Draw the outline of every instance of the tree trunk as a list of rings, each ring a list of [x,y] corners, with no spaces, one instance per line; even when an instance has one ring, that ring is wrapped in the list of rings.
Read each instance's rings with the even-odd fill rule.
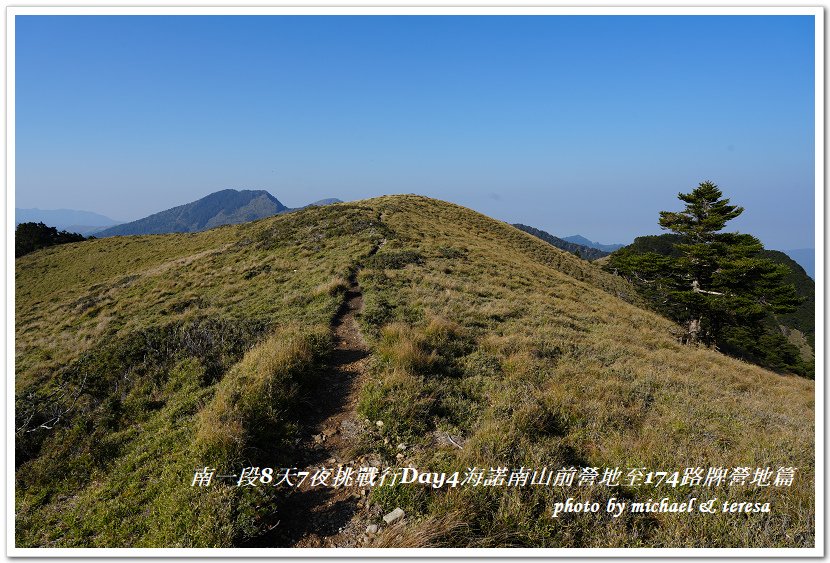
[[[687,324],[686,333],[686,343],[690,344],[694,344],[698,342],[701,328],[701,318],[695,319],[690,319]]]

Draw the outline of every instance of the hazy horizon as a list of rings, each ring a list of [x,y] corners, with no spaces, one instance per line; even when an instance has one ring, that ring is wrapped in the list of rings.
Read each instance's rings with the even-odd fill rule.
[[[770,249],[813,248],[815,233],[814,18],[805,16],[20,16],[16,17],[16,208],[88,210],[125,223],[229,188],[266,190],[290,208],[331,197],[348,201],[395,193],[416,193],[457,203],[509,223],[521,222],[560,236],[579,234],[602,243],[625,243],[640,235],[659,234],[658,212],[683,208],[676,193],[690,191],[705,179],[715,181],[731,201],[747,210],[726,228],[754,234]]]
[[[168,210],[169,208],[161,209],[146,215],[129,219],[123,220],[116,217],[112,217],[89,210],[79,210],[63,208],[59,209],[31,208],[22,208],[16,207],[16,211],[36,211],[49,212],[53,211],[80,212],[103,216],[114,221],[118,224],[129,223],[146,217],[153,214]],[[564,239],[576,236],[582,236],[592,241],[590,242],[608,245],[619,244],[627,245],[633,242],[633,238],[629,240],[616,239],[612,240],[599,240],[591,236],[590,232],[574,232],[570,233],[558,232],[550,232],[548,233]],[[799,248],[774,248],[765,244],[765,248],[779,250],[815,250],[815,245],[811,243],[810,246]],[[287,207],[296,209],[313,202],[307,202],[304,204],[299,204],[295,206],[287,205]],[[278,199],[282,204],[286,203],[274,194],[270,194]],[[668,232],[662,229],[659,233],[650,233],[653,234],[660,234]],[[636,236],[643,236],[648,233],[643,233]],[[246,190],[249,188],[238,188],[241,190]],[[512,223],[521,223],[521,221],[515,221]],[[534,225],[528,225],[532,227],[537,227]],[[395,194],[384,194],[387,195],[397,195]],[[725,231],[730,231],[728,227]],[[360,201],[358,200],[348,200],[351,201]],[[183,205],[190,202],[185,202]]]

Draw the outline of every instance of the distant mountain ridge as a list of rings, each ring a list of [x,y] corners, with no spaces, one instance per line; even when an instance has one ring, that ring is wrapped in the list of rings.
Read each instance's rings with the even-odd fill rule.
[[[815,248],[802,248],[800,249],[794,249],[781,251],[788,255],[789,257],[800,265],[812,279],[815,279]]]
[[[159,212],[144,218],[112,227],[99,232],[96,236],[103,237],[125,235],[157,234],[183,232],[195,232],[223,225],[241,223],[274,215],[289,209],[268,192],[263,190],[242,190],[226,189],[208,195],[196,201]]]
[[[213,193],[199,200],[163,211],[135,221],[124,223],[94,212],[68,209],[42,210],[37,208],[16,208],[15,226],[24,223],[43,223],[56,229],[87,236],[94,235],[100,237],[140,234],[156,234],[199,231],[223,225],[245,222],[313,206],[323,206],[344,202],[337,198],[325,198],[297,208],[287,207],[265,190],[239,190],[228,189]]]
[[[343,201],[337,198],[326,198],[314,202],[304,207],[317,206],[324,206],[339,203],[343,203]]]
[[[552,235],[545,231],[521,224],[513,224],[513,226],[546,242],[564,251],[578,254],[581,258],[591,261],[610,255],[610,253],[588,246],[568,241]]]
[[[579,235],[572,235],[574,236],[563,237],[563,240],[596,249],[609,253],[610,253],[623,247],[626,245],[620,244],[604,244],[590,240],[583,236]]]
[[[289,208],[268,192],[263,190],[242,190],[226,189],[215,192],[196,201],[153,214],[145,218],[111,227],[95,233],[99,237],[187,232],[196,232],[224,225],[243,223],[303,208]],[[329,205],[342,202],[335,197],[316,201],[304,207]]]
[[[43,210],[36,208],[15,208],[15,224],[28,223],[42,223],[60,230],[87,235],[95,233],[103,229],[119,224],[118,221],[97,213],[80,210],[65,209]]]

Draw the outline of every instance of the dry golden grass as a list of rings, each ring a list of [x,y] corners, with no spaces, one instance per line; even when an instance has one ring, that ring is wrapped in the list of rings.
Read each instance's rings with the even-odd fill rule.
[[[382,237],[373,210],[343,203],[335,208],[316,208],[240,225],[232,225],[200,233],[119,237],[95,240],[39,251],[16,260],[16,383],[18,390],[40,371],[54,370],[80,356],[100,340],[152,326],[190,319],[199,316],[265,318],[274,323],[319,321],[321,312],[336,308],[351,268]]]
[[[102,239],[36,252],[16,261],[16,409],[17,413],[16,540],[17,546],[156,547],[227,547],[258,532],[263,520],[256,507],[274,502],[221,485],[203,491],[189,487],[194,466],[212,465],[229,471],[248,460],[277,466],[286,454],[283,445],[294,438],[295,409],[315,377],[308,358],[311,349],[316,363],[327,350],[328,325],[341,302],[343,279],[385,234],[372,209],[346,204],[333,208],[319,208],[196,234]],[[47,421],[54,412],[65,412],[53,429],[28,432],[31,421]]]
[[[457,542],[457,538],[464,538],[469,531],[469,526],[464,520],[463,512],[457,511],[452,513],[431,516],[411,525],[407,522],[402,522],[382,530],[378,534],[368,546],[375,548],[420,548],[451,547]]]
[[[213,399],[199,412],[196,422],[195,446],[205,458],[228,464],[245,459],[246,448],[279,447],[279,438],[288,434],[285,427],[291,424],[290,412],[298,401],[301,387],[308,387],[314,368],[329,348],[329,329],[324,324],[310,327],[292,326],[282,327],[249,351],[219,382]]]
[[[89,480],[58,480],[47,471],[50,453],[26,463],[17,474],[17,532],[25,545],[226,546],[257,533],[257,501],[245,504],[225,489],[205,495],[180,491],[181,468],[206,451],[237,459],[280,454],[280,440],[290,436],[297,388],[311,376],[307,343],[319,342],[342,299],[346,279],[357,267],[366,305],[359,320],[375,354],[370,375],[360,395],[360,412],[385,424],[361,449],[376,451],[388,465],[397,465],[395,443],[406,442],[407,463],[432,471],[463,471],[469,467],[615,467],[675,471],[690,466],[798,467],[793,487],[753,489],[593,488],[584,493],[601,503],[613,496],[629,498],[708,496],[773,503],[769,515],[588,515],[551,519],[552,504],[582,491],[553,488],[465,488],[452,491],[405,487],[374,491],[372,501],[390,510],[399,505],[407,511],[406,524],[383,531],[374,546],[664,547],[803,547],[815,544],[815,389],[812,380],[778,375],[709,350],[678,344],[672,323],[642,308],[634,290],[623,280],[508,225],[454,205],[416,196],[390,196],[353,204],[321,208],[196,234],[108,239],[42,250],[16,261],[16,389],[19,402],[55,389],[64,369],[114,342],[141,343],[132,337],[205,318],[222,320],[230,327],[252,322],[269,330],[240,329],[246,349],[213,362],[222,368],[209,377],[206,359],[183,353],[136,377],[135,389],[103,387],[101,405],[127,405],[137,415],[130,425],[97,415],[89,422],[113,455],[97,466],[83,457],[96,451],[83,429],[46,441],[43,452],[58,451]],[[187,525],[201,510],[213,513],[212,524]],[[275,421],[276,435],[258,433],[263,419]],[[370,259],[369,252],[382,238],[388,242]],[[279,326],[302,326],[302,330],[271,332]],[[159,470],[164,477],[154,485],[147,479]]]
[[[461,470],[473,466],[598,466],[673,471],[691,467],[798,467],[798,477],[791,488],[691,490],[624,488],[630,497],[691,495],[773,503],[772,515],[721,515],[683,518],[670,513],[605,521],[592,515],[570,518],[566,527],[546,512],[567,490],[542,489],[515,495],[504,492],[463,491],[451,495],[426,489],[415,495],[385,493],[377,498],[387,509],[401,503],[414,520],[430,521],[435,515],[463,509],[469,530],[455,545],[596,546],[812,546],[814,541],[814,382],[776,374],[705,349],[679,345],[672,323],[638,306],[634,291],[623,281],[519,231],[465,209],[410,195],[374,200],[397,237],[396,251],[418,252],[424,260],[395,269],[368,268],[361,273],[369,316],[366,332],[378,335],[376,345],[381,361],[363,395],[363,411],[385,421],[389,440],[421,438],[411,462],[428,470]],[[430,347],[424,346],[429,323],[438,317],[471,342],[459,348],[451,336]],[[449,444],[436,450],[433,436],[444,431],[456,436],[463,450]],[[408,540],[405,531],[396,533],[400,545],[425,544],[421,539]],[[615,493],[614,489],[590,491],[600,501]]]

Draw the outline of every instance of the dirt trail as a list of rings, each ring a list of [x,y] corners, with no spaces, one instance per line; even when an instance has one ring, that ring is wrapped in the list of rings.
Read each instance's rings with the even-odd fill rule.
[[[333,470],[332,479],[339,466],[351,466],[356,474],[359,467],[372,463],[364,458],[353,459],[353,449],[365,427],[366,422],[360,420],[356,411],[359,392],[369,359],[369,352],[354,316],[363,309],[363,296],[355,272],[350,277],[348,290],[332,324],[335,347],[329,361],[329,367],[320,379],[317,393],[313,397],[313,405],[301,421],[301,439],[297,447],[298,456],[293,463],[301,471],[309,471],[311,475],[322,466]],[[362,543],[367,523],[380,508],[369,506],[368,490],[364,491],[355,486],[345,487],[309,487],[310,476],[303,485],[291,491],[280,511],[282,518],[269,534],[256,542],[261,547],[358,547]],[[381,247],[381,242],[369,255],[373,254]]]

